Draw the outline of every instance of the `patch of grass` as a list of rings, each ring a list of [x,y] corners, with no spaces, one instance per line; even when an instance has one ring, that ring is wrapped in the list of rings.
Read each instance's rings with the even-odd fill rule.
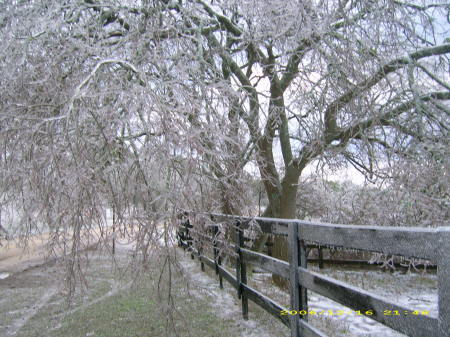
[[[167,332],[169,336],[176,336],[176,330],[180,336],[186,336],[185,331],[187,325],[194,331],[191,336],[203,336],[220,337],[231,336],[224,323],[218,319],[206,304],[195,301],[189,302],[183,300],[182,294],[174,294],[176,303],[184,317],[184,323],[181,317],[175,317],[174,323],[170,321],[164,307],[158,301],[155,293],[149,292],[150,288],[146,287],[140,287],[136,289],[129,289],[117,295],[109,297],[102,301],[77,312],[63,320],[61,327],[46,336],[55,336],[74,337],[85,336],[108,337],[137,337],[164,336],[166,332],[166,326],[171,325]]]
[[[327,336],[331,337],[354,336],[354,335],[350,333],[349,326],[343,322],[329,319],[329,318],[317,316],[310,316],[309,321],[314,326],[320,329],[321,331],[325,332]]]
[[[131,292],[127,291],[118,295],[107,298],[103,301],[76,312],[63,320],[62,327],[52,332],[49,336],[85,336],[94,335],[99,337],[104,336],[148,336],[155,335],[156,330],[161,330],[161,321],[154,319],[157,309],[151,300],[146,301],[144,296],[136,292]]]
[[[78,293],[71,308],[67,308],[63,294],[56,294],[18,333],[16,337],[87,337],[91,336],[100,337],[138,337],[163,336],[222,337],[237,336],[236,331],[232,331],[230,321],[219,318],[216,314],[217,308],[213,308],[206,298],[193,300],[184,292],[185,286],[181,277],[172,272],[171,297],[173,305],[167,306],[169,286],[169,281],[165,272],[161,284],[161,296],[158,296],[157,286],[160,270],[160,264],[155,260],[149,267],[149,272],[131,287],[119,291],[111,296],[101,297],[113,288],[111,286],[117,275],[112,268],[107,271],[101,263],[93,264],[90,273],[90,287],[86,293]],[[132,279],[129,274],[126,279],[121,279],[124,284]]]

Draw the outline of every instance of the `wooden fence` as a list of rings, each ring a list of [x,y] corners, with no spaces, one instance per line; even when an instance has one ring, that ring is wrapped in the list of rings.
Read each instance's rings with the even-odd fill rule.
[[[436,229],[391,227],[342,225],[315,223],[307,221],[252,217],[234,216],[210,213],[186,212],[178,234],[180,246],[191,252],[191,257],[198,256],[203,271],[205,264],[215,270],[222,288],[223,278],[236,289],[242,304],[243,319],[248,319],[248,300],[252,301],[277,318],[290,329],[292,337],[327,336],[308,322],[308,315],[279,315],[283,310],[308,312],[307,289],[348,307],[397,331],[413,337],[450,337],[450,227],[440,227]],[[388,299],[359,288],[307,269],[306,243],[376,252],[413,258],[425,259],[437,265],[438,289],[438,316],[413,314],[414,308],[409,308],[393,302]],[[253,265],[289,280],[290,288],[290,309],[286,308],[247,285],[246,264]],[[289,247],[289,263],[245,248],[244,230],[257,223],[263,233],[287,236]],[[222,266],[222,254],[232,255],[235,262],[235,276]],[[226,225],[228,229],[228,236],[234,236],[234,244],[218,239],[219,230]],[[197,226],[192,219],[199,216],[206,217],[210,223]],[[212,247],[213,257],[207,257],[204,245],[209,243]],[[385,315],[387,311],[398,313],[398,315]]]

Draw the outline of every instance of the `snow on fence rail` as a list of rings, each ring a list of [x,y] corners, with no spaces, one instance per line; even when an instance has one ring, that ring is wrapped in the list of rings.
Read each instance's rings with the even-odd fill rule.
[[[306,289],[310,290],[357,311],[395,330],[412,337],[450,337],[450,227],[440,227],[436,229],[368,226],[356,226],[315,223],[307,221],[252,217],[235,216],[211,213],[185,212],[185,221],[180,224],[179,245],[191,252],[191,257],[198,256],[203,270],[205,264],[214,269],[219,277],[221,288],[223,279],[227,280],[237,291],[242,303],[243,318],[248,318],[248,303],[249,299],[280,320],[291,329],[291,337],[307,336],[327,336],[307,321],[307,314],[303,317],[295,315],[280,315],[281,311],[287,309],[247,285],[246,265],[251,264],[290,280],[290,310],[308,310]],[[410,314],[415,310],[392,302],[388,299],[329,277],[307,270],[306,242],[313,242],[317,244],[370,251],[407,257],[426,259],[437,265],[438,285],[438,317]],[[289,263],[245,248],[243,231],[256,221],[263,233],[288,236],[289,250]],[[234,245],[218,238],[220,223],[225,223],[234,229]],[[237,274],[233,275],[221,266],[222,257],[219,251],[235,257]],[[207,217],[213,222],[206,227],[198,226],[188,217],[193,215]],[[214,258],[210,258],[204,253],[204,249],[209,243],[212,247]],[[383,315],[385,310],[396,311],[409,314],[394,316]]]

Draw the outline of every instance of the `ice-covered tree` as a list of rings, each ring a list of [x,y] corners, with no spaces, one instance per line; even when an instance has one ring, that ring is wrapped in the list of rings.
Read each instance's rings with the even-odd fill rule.
[[[372,177],[385,172],[387,166],[416,152],[425,157],[435,150],[446,156],[450,91],[449,78],[448,4],[444,2],[386,0],[382,1],[201,1],[86,1],[3,2],[0,20],[2,48],[0,55],[2,92],[0,137],[3,193],[19,200],[29,211],[36,208],[56,211],[48,220],[58,223],[57,214],[67,214],[66,207],[74,200],[87,201],[107,180],[103,175],[118,167],[126,182],[131,170],[149,191],[153,187],[148,180],[152,175],[146,163],[154,152],[161,156],[167,183],[161,191],[177,192],[164,195],[171,201],[183,196],[190,200],[189,192],[183,195],[181,186],[191,187],[186,178],[209,177],[221,191],[223,212],[239,211],[232,198],[242,186],[243,171],[250,161],[255,163],[269,203],[264,216],[295,218],[299,179],[309,165],[321,161],[332,167],[354,166]],[[286,257],[283,241],[276,239],[274,252],[277,257]],[[126,159],[116,160],[118,150],[126,154]],[[150,204],[155,197],[141,192]]]

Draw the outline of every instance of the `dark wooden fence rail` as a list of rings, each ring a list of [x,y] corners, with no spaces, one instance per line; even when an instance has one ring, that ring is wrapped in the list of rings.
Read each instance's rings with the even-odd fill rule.
[[[223,278],[235,288],[242,303],[243,318],[248,318],[248,300],[253,301],[290,328],[292,337],[304,336],[309,337],[326,335],[308,322],[307,315],[280,315],[281,311],[287,309],[247,285],[246,265],[251,264],[290,280],[290,310],[308,310],[307,297],[307,289],[348,307],[397,331],[413,337],[450,337],[450,227],[440,227],[436,229],[420,228],[339,225],[316,223],[307,221],[252,217],[234,216],[211,213],[185,212],[188,219],[181,224],[179,234],[179,245],[190,252],[192,257],[198,256],[200,262],[214,269],[219,277],[221,287]],[[437,265],[438,289],[438,317],[427,315],[412,315],[413,308],[405,307],[375,294],[307,269],[306,248],[307,242],[316,244],[369,251],[412,258],[426,259]],[[251,222],[256,222],[264,233],[288,236],[289,250],[289,263],[245,248],[243,232]],[[221,265],[222,260],[218,248],[228,246],[235,250],[221,250],[234,257],[236,264],[236,275],[234,276]],[[219,223],[225,223],[231,225],[235,233],[235,244],[229,244],[218,239]],[[207,217],[212,221],[208,228],[213,228],[209,235],[197,229],[190,219],[193,215]],[[213,247],[214,260],[202,253],[205,240],[209,240]],[[396,316],[384,315],[384,310],[397,311],[402,314]],[[194,240],[195,236],[203,240]]]

